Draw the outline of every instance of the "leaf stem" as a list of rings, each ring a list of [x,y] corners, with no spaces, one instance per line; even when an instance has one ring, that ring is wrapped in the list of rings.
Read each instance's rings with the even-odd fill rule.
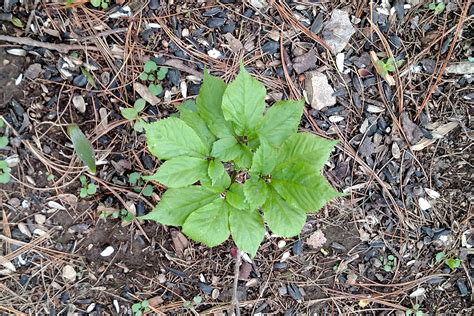
[[[241,257],[241,252],[237,247],[237,252],[235,261],[234,274],[233,295],[232,305],[233,305],[235,313],[236,316],[240,316],[240,309],[238,297],[238,282],[240,273]]]

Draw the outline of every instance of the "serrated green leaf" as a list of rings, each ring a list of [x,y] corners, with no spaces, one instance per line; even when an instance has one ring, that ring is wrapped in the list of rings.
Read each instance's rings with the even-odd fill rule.
[[[143,132],[146,124],[145,120],[139,119],[134,123],[133,128],[134,130],[139,133]]]
[[[197,113],[190,110],[181,106],[179,108],[180,115],[180,119],[182,120],[189,126],[193,129],[205,144],[210,148],[217,138],[211,132],[208,128],[204,120]]]
[[[157,181],[171,188],[178,188],[188,186],[207,176],[208,162],[201,158],[185,156],[180,156],[169,160],[162,164],[158,170],[154,175],[142,177],[145,181]]]
[[[163,89],[163,87],[159,84],[150,84],[148,87],[148,89],[153,95],[157,96],[162,93]]]
[[[217,186],[226,188],[229,187],[231,181],[230,177],[225,169],[224,164],[219,161],[213,160],[209,162],[208,173],[210,179],[213,186]]]
[[[4,148],[8,145],[9,141],[8,137],[4,136],[0,136],[0,149]]]
[[[256,210],[240,210],[232,207],[230,210],[229,223],[232,238],[239,249],[247,253],[252,257],[254,257],[264,237],[265,229],[263,219],[259,212]]]
[[[140,217],[140,219],[153,220],[165,225],[182,226],[189,214],[205,205],[206,205],[219,198],[219,193],[212,192],[200,186],[191,186],[189,187],[174,189],[168,189],[163,195],[160,202],[155,207],[152,212]]]
[[[126,119],[131,121],[137,118],[138,117],[138,113],[136,109],[134,108],[121,108],[120,111],[121,111],[121,115]]]
[[[163,80],[168,72],[168,68],[164,66],[162,66],[156,74],[157,75],[157,79],[161,81],[162,80]]]
[[[8,163],[4,160],[0,160],[0,184],[7,184],[10,180],[10,175],[11,169],[8,165]]]
[[[271,185],[278,193],[282,197],[292,205],[308,212],[316,212],[328,202],[341,194],[334,190],[332,187],[322,175],[315,173],[313,168],[304,162],[288,165],[284,168],[272,174]]]
[[[243,186],[244,195],[251,209],[255,209],[262,206],[266,202],[268,187],[264,180],[254,177],[252,177],[245,182]]]
[[[222,100],[222,109],[225,119],[234,123],[238,135],[248,135],[256,129],[257,124],[262,118],[265,107],[265,102],[266,90],[264,85],[250,75],[245,68],[241,64],[240,72],[232,83],[230,83],[224,93]]]
[[[262,208],[264,212],[264,217],[270,229],[276,234],[283,237],[292,237],[300,233],[306,221],[306,214],[302,209],[295,207],[281,198],[274,190],[269,190],[267,200]]]
[[[148,74],[146,72],[142,72],[139,76],[139,79],[144,81],[148,80]]]
[[[196,103],[193,99],[188,99],[184,101],[179,107],[180,110],[184,108],[192,112],[198,113]]]
[[[76,152],[79,157],[94,175],[96,172],[96,165],[94,156],[94,152],[91,144],[77,124],[71,124],[67,126],[67,131],[71,139],[74,148]]]
[[[210,247],[216,246],[224,242],[230,236],[229,225],[229,209],[223,199],[219,198],[195,211],[188,216],[183,226],[183,232],[188,236],[194,240],[202,243]]]
[[[144,109],[146,105],[146,101],[144,99],[140,98],[138,99],[134,102],[134,108],[138,113],[142,111],[144,110],[142,109]]]
[[[158,68],[156,62],[152,60],[148,60],[144,65],[144,71],[148,73],[153,72],[151,71],[156,71]]]
[[[223,161],[229,161],[233,160],[241,154],[241,146],[234,137],[226,137],[215,141],[212,147],[211,155]]]
[[[278,147],[290,136],[297,132],[301,117],[303,113],[304,104],[304,100],[297,101],[293,100],[283,100],[275,103],[266,113],[259,127],[257,132],[260,138],[262,138],[269,142],[273,146]]]
[[[315,170],[319,173],[321,169],[324,165],[337,142],[338,141],[327,140],[313,134],[307,133],[299,133],[291,136],[284,142],[278,153],[277,166],[281,167],[287,164],[293,164],[301,161],[306,162]]]
[[[253,155],[249,148],[245,145],[241,144],[239,144],[239,154],[235,159],[234,157],[234,162],[238,170],[249,170],[252,164],[252,157]]]
[[[206,147],[194,130],[183,121],[177,118],[171,117],[149,124],[147,124],[145,128],[147,140],[147,144],[151,153],[160,159],[169,159],[183,155],[203,158],[207,156],[209,152],[209,148]]]
[[[239,183],[233,183],[230,187],[226,194],[226,200],[229,205],[238,209],[248,209],[248,205],[245,200],[245,197],[243,189],[243,185]]]
[[[93,77],[89,71],[84,67],[80,67],[81,71],[81,72],[86,78],[89,84],[95,88],[97,88],[97,86]]]
[[[252,165],[250,171],[252,175],[270,175],[275,167],[277,160],[277,150],[266,142],[264,139],[258,149],[255,152],[253,156]]]
[[[196,100],[196,105],[199,114],[207,124],[209,128],[217,137],[222,138],[232,136],[234,134],[230,123],[225,120],[223,115],[221,106],[222,102],[222,98],[227,86],[225,82],[216,77],[212,76],[207,70],[204,73],[204,77],[203,82]]]

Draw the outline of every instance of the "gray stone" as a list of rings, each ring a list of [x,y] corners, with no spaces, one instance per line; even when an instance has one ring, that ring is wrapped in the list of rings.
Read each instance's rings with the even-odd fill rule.
[[[42,67],[41,64],[37,63],[34,63],[29,66],[24,73],[25,77],[32,80],[38,78],[42,71]]]
[[[302,55],[295,58],[294,57],[293,63],[293,67],[295,71],[297,74],[301,74],[310,69],[314,67],[315,67],[317,60],[316,51],[312,49],[306,53]]]
[[[312,71],[307,73],[306,74],[305,85],[305,89],[307,93],[308,100],[312,108],[320,110],[328,106],[336,105],[336,99],[334,95],[333,97],[334,90],[329,84],[326,75],[318,71]]]
[[[331,49],[332,53],[336,54],[342,51],[348,43],[351,37],[355,32],[355,30],[350,21],[350,18],[348,13],[344,11],[336,9],[332,13],[331,17],[329,21],[325,26],[322,32],[323,39],[328,45]]]

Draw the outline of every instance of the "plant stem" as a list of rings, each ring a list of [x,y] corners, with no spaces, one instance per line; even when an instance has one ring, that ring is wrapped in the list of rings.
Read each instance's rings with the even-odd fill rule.
[[[236,316],[240,316],[240,310],[238,296],[238,292],[237,294],[238,288],[238,282],[240,273],[241,257],[241,252],[238,248],[237,251],[234,270],[234,274],[233,295],[233,300],[232,304],[234,308],[235,314]]]

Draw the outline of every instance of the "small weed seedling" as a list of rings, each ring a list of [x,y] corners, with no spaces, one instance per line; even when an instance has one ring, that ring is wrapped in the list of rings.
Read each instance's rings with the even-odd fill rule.
[[[0,184],[7,184],[10,180],[10,175],[11,169],[8,165],[8,163],[4,160],[0,160]]]
[[[115,219],[120,219],[124,222],[128,222],[126,223],[133,221],[134,217],[134,215],[126,210],[127,209],[120,209],[122,210],[118,210],[111,212],[105,212],[105,211],[100,214],[99,217],[105,220],[106,219],[110,216],[111,217]]]
[[[384,61],[382,60],[378,60],[377,63],[378,64],[380,68],[380,75],[384,78],[390,73],[394,72],[396,69],[395,64],[398,68],[399,67],[403,64],[404,61],[403,60],[395,61],[394,58],[388,58],[388,59]]]
[[[435,15],[439,15],[440,14],[444,11],[445,7],[445,5],[444,1],[440,1],[439,3],[433,2],[429,4],[429,9],[432,10]]]
[[[269,229],[275,234],[284,237],[292,237],[300,233],[306,221],[306,213],[319,211],[326,203],[341,194],[334,190],[320,172],[337,142],[324,139],[313,134],[297,132],[304,106],[304,100],[282,100],[267,109],[265,104],[266,88],[241,66],[240,73],[230,85],[206,72],[195,106],[179,107],[179,117],[170,117],[145,125],[147,144],[150,152],[164,162],[155,174],[143,178],[148,181],[156,181],[168,187],[153,211],[140,218],[154,220],[165,225],[181,226],[184,233],[192,239],[211,247],[221,244],[231,236],[239,249],[254,257],[265,234],[265,220]],[[156,70],[155,66],[148,66],[148,70]]]
[[[0,137],[0,149],[5,148],[8,144],[9,141],[7,136],[3,135],[1,136]],[[0,129],[4,128],[5,124],[4,120],[2,116],[0,116]]]
[[[139,172],[133,172],[128,176],[129,178],[129,183],[134,187],[133,190],[138,193],[140,193],[144,196],[149,197],[153,194],[153,186],[149,184],[147,185],[146,186]]]
[[[168,68],[164,66],[158,69],[157,63],[149,59],[144,65],[144,71],[140,74],[139,79],[145,81],[149,81],[150,83],[148,86],[149,92],[156,96],[162,93],[163,89],[162,85],[159,82],[163,80],[168,72]]]
[[[82,175],[80,177],[80,181],[82,185],[82,186],[80,190],[80,197],[82,198],[86,198],[87,196],[91,196],[95,194],[97,192],[97,188],[96,184],[92,183],[88,183],[87,180],[86,176]]]
[[[198,295],[196,296],[194,296],[192,301],[186,301],[183,303],[183,307],[189,309],[193,308],[199,305],[202,301],[202,297]]]
[[[419,310],[420,306],[419,304],[414,304],[412,307],[412,309],[408,309],[405,311],[405,315],[408,316],[412,315],[419,316],[423,316],[423,312]]]
[[[444,260],[442,259],[445,259],[446,255],[444,252],[438,252],[437,254],[436,252],[435,258],[435,262],[438,263]]]
[[[395,257],[392,255],[388,255],[386,261],[381,255],[380,259],[383,263],[384,261],[384,267],[383,267],[386,272],[391,272],[393,269],[395,262]]]
[[[132,305],[132,311],[134,314],[134,316],[140,316],[144,313],[142,312],[146,312],[150,311],[149,305],[149,301],[147,300],[143,300],[142,302],[136,303]]]
[[[128,120],[134,123],[133,128],[138,132],[142,132],[143,128],[146,123],[144,120],[139,117],[139,113],[144,110],[145,106],[146,106],[146,102],[144,99],[140,98],[135,101],[133,108],[121,108],[120,110],[123,117]]]
[[[448,265],[451,270],[454,271],[461,266],[461,260],[457,258],[450,258],[445,260],[445,264]]]
[[[91,5],[96,8],[100,8],[104,9],[104,10],[108,8],[110,3],[110,0],[90,0]]]

